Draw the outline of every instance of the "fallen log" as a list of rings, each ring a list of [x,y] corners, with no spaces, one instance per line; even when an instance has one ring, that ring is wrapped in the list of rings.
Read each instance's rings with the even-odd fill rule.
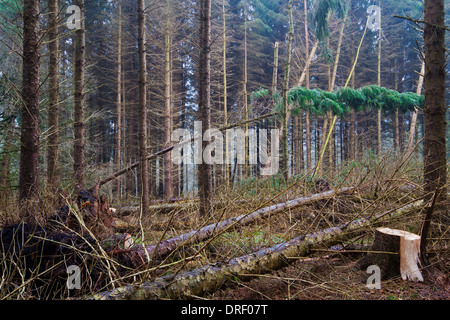
[[[194,208],[199,205],[199,199],[194,199],[190,200],[181,200],[177,202],[165,203],[157,204],[148,206],[151,213],[166,214],[171,212],[175,210],[186,210]],[[113,208],[109,208],[115,216],[126,216],[135,213],[139,213],[140,207],[138,206],[123,206],[125,207]],[[244,204],[254,200],[238,199],[239,200],[227,201],[214,201],[212,204],[215,210],[230,206],[230,204]],[[259,201],[266,201],[270,199],[262,199]],[[322,190],[327,192],[329,190]]]
[[[186,271],[180,274],[170,275],[157,278],[154,282],[146,282],[140,285],[129,285],[96,294],[88,299],[111,300],[120,300],[127,299],[138,300],[170,298],[174,299],[192,296],[200,296],[218,289],[225,283],[237,279],[245,279],[246,275],[267,273],[285,266],[289,263],[289,258],[293,258],[307,256],[313,249],[325,246],[331,246],[349,240],[364,232],[367,227],[375,226],[392,217],[401,215],[409,210],[419,207],[424,201],[420,200],[397,209],[388,211],[368,219],[364,218],[358,219],[345,224],[298,237],[286,242],[262,249],[256,252],[232,259],[227,263],[219,263],[207,265],[191,271]]]
[[[336,190],[332,190],[325,192],[302,197],[282,203],[272,205],[255,211],[248,214],[244,214],[216,223],[205,226],[197,230],[194,230],[166,240],[164,240],[157,244],[144,246],[136,246],[130,249],[135,253],[139,253],[143,257],[148,257],[156,259],[166,256],[178,248],[183,245],[191,245],[205,240],[223,232],[228,229],[236,225],[242,226],[253,222],[258,219],[265,219],[271,215],[302,205],[308,204],[317,201],[327,199],[339,194],[348,193],[353,191],[354,187],[347,187]]]

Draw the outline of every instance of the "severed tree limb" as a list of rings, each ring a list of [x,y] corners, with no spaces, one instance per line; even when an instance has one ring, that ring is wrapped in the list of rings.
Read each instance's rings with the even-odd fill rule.
[[[146,299],[179,298],[190,296],[200,296],[218,289],[225,283],[237,279],[245,279],[246,275],[267,273],[287,265],[289,258],[307,256],[313,249],[325,246],[329,246],[349,240],[362,233],[368,228],[380,224],[384,221],[404,213],[421,205],[423,201],[419,200],[395,210],[388,211],[368,219],[364,218],[358,219],[349,223],[308,234],[293,239],[231,260],[226,263],[219,263],[207,265],[200,268],[175,275],[169,275],[157,278],[154,282],[146,282],[140,285],[130,285],[117,288],[111,291],[102,292],[88,298],[91,299],[114,300],[131,299],[142,300]]]
[[[246,225],[258,219],[264,219],[274,214],[302,205],[308,204],[320,200],[327,199],[339,194],[351,192],[356,188],[353,187],[347,187],[336,190],[333,190],[308,196],[301,197],[296,199],[262,208],[253,212],[245,214],[205,226],[197,230],[194,230],[160,242],[158,244],[145,246],[136,246],[130,249],[134,252],[144,257],[148,256],[157,259],[166,256],[183,245],[189,245],[196,244],[237,225],[241,226]]]

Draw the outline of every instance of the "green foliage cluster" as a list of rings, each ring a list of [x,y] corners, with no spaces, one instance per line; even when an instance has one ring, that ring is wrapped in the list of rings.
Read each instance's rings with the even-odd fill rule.
[[[331,11],[335,11],[339,18],[343,18],[348,10],[348,5],[346,0],[320,0],[316,2],[314,14],[312,22],[315,30],[317,39],[322,41],[326,39],[329,35],[328,18]]]
[[[290,90],[288,94],[288,103],[293,105],[292,114],[295,116],[299,114],[302,109],[316,115],[322,115],[329,111],[338,116],[343,116],[348,113],[352,109],[357,112],[381,109],[389,111],[394,111],[398,109],[403,112],[413,111],[415,107],[423,109],[424,97],[411,92],[400,93],[400,92],[383,87],[374,85],[369,85],[360,89],[342,88],[334,92],[330,92],[319,89],[307,89],[304,87],[295,87]],[[260,98],[270,95],[268,89],[262,89],[252,93],[251,98],[253,102]],[[273,96],[272,99],[276,110],[281,110],[281,99],[277,96]]]

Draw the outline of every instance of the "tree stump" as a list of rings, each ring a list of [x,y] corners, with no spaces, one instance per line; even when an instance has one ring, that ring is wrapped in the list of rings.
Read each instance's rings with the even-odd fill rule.
[[[375,265],[379,267],[381,272],[381,278],[385,280],[391,277],[401,275],[403,280],[418,281],[423,281],[423,277],[420,271],[418,264],[420,261],[420,236],[409,232],[382,227],[376,229],[374,241],[369,251],[369,254],[357,262],[356,268],[363,270],[371,265]]]

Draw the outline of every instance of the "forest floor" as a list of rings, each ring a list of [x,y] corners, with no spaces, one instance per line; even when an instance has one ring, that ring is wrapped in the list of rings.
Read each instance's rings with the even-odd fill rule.
[[[427,271],[423,270],[425,281],[416,283],[402,280],[400,276],[385,280],[381,282],[381,289],[369,289],[366,285],[369,274],[362,270],[356,270],[353,265],[358,261],[358,257],[349,257],[345,255],[340,255],[336,257],[324,259],[320,257],[314,258],[299,259],[290,265],[272,273],[261,275],[255,275],[253,279],[247,282],[236,282],[206,297],[215,300],[450,300],[450,281],[449,277],[450,265],[450,260],[441,260]]]
[[[128,284],[130,279],[135,283],[152,281],[161,276],[193,270],[205,266],[228,261],[289,240],[363,217],[368,217],[393,209],[421,198],[423,191],[420,187],[421,167],[417,165],[401,166],[386,159],[369,164],[362,162],[344,167],[329,179],[331,189],[337,189],[346,186],[356,186],[358,191],[348,194],[335,195],[327,200],[321,200],[286,210],[246,225],[231,229],[217,235],[212,239],[181,248],[158,265],[146,270],[131,270],[125,275],[102,274],[104,282],[91,281],[89,287],[83,291],[83,296],[110,289],[110,281],[114,281],[115,287]],[[380,289],[368,289],[367,284],[370,273],[355,268],[356,262],[367,254],[373,239],[375,227],[367,228],[362,235],[333,247],[323,246],[315,249],[306,256],[298,257],[287,257],[289,263],[281,269],[238,277],[199,297],[193,296],[183,297],[190,299],[231,300],[420,300],[450,300],[450,265],[448,203],[434,216],[428,246],[430,265],[422,270],[425,281],[417,283],[402,280],[400,276],[382,280]],[[239,184],[232,190],[223,190],[215,194],[215,201],[221,204],[216,208],[214,216],[207,219],[198,215],[198,203],[192,198],[174,204],[174,208],[160,212],[154,211],[150,217],[142,217],[137,210],[126,217],[129,225],[119,232],[132,234],[135,244],[152,244],[199,228],[206,225],[251,212],[270,205],[317,193],[315,185],[309,176],[295,177],[286,185],[278,175],[264,180],[250,179]],[[413,209],[384,223],[385,226],[419,234],[423,221],[423,210]],[[8,298],[25,299],[56,298],[47,294],[37,294],[26,279],[13,280],[13,287],[24,289],[19,292],[3,290]],[[136,203],[115,202],[114,207],[129,206]],[[61,298],[67,297],[67,289],[63,292]],[[99,259],[95,251],[91,258]],[[3,278],[7,279],[9,275],[3,273]]]
[[[218,290],[202,297],[202,299],[221,300],[400,300],[450,300],[450,252],[446,235],[449,231],[449,227],[436,222],[434,238],[430,246],[430,266],[423,269],[424,282],[416,283],[402,280],[401,275],[381,281],[381,289],[369,289],[366,285],[370,274],[363,270],[356,270],[355,263],[368,253],[375,229],[369,229],[363,236],[345,243],[347,250],[336,251],[336,248],[323,247],[305,257],[290,257],[288,266],[262,274],[247,275],[244,280],[238,279],[226,284]],[[187,255],[196,255],[184,268],[193,269],[220,261],[226,261],[293,238],[299,235],[317,231],[349,221],[362,212],[367,215],[388,210],[417,196],[417,192],[407,193],[398,190],[399,184],[389,188],[381,187],[376,196],[373,189],[367,190],[362,194],[337,196],[330,201],[323,200],[316,203],[285,211],[257,224],[252,224],[223,234],[199,252],[195,251],[202,243],[188,251]],[[389,227],[419,233],[423,216],[415,210],[387,223]],[[180,213],[179,219],[174,219],[173,227],[177,229],[176,234],[196,228],[196,211]],[[259,208],[264,199],[251,198],[246,205],[230,205],[222,218],[226,218],[228,213],[233,216],[250,211],[248,208]],[[168,216],[160,214],[159,219],[153,220],[153,230],[159,224],[161,229],[167,225]],[[314,191],[304,187],[293,190],[285,198],[290,198],[299,193],[309,194]]]

